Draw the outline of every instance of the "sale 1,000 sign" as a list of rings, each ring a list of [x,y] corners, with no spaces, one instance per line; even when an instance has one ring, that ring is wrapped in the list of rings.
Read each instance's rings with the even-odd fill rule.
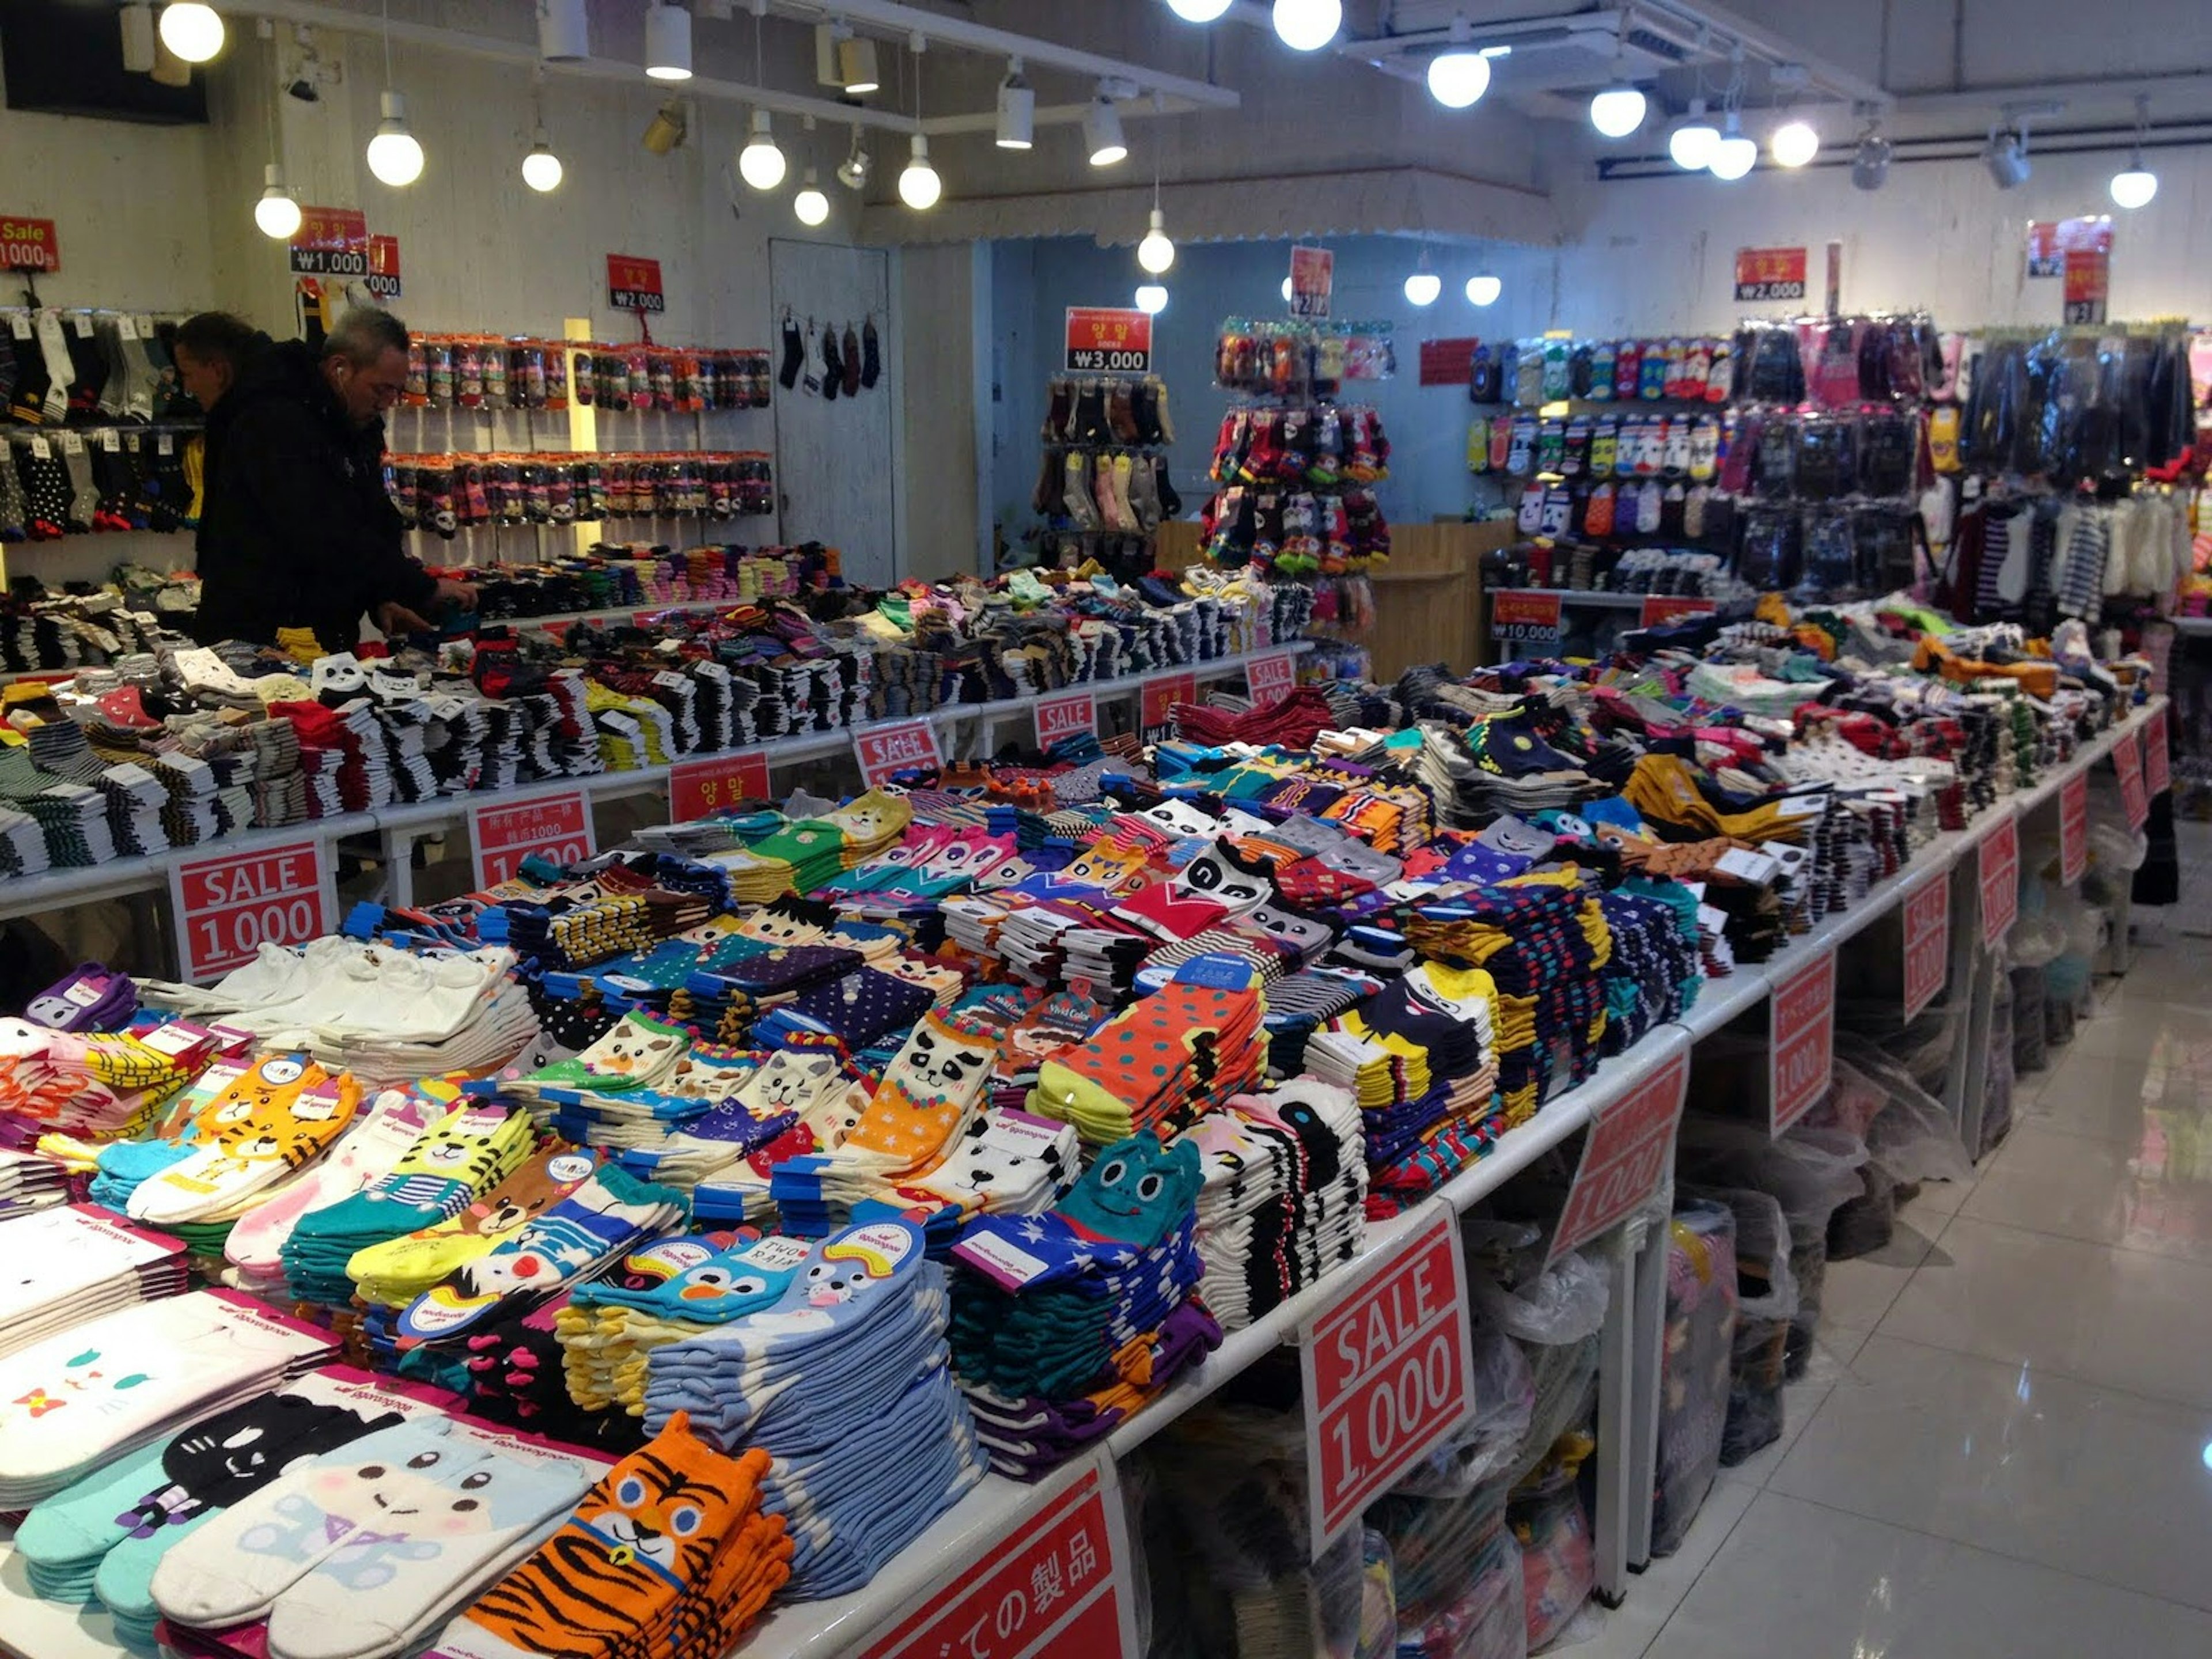
[[[261,945],[300,945],[330,932],[328,882],[322,842],[312,838],[260,848],[182,860],[171,868],[172,894],[179,932],[180,977],[191,982],[217,975],[254,960]]]

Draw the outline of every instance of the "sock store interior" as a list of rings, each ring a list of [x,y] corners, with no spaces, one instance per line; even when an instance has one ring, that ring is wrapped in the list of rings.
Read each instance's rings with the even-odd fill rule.
[[[2067,1659],[2212,1654],[2212,1013],[2194,970],[2212,927],[2212,49],[2200,0],[0,0],[0,1653],[22,1659]]]

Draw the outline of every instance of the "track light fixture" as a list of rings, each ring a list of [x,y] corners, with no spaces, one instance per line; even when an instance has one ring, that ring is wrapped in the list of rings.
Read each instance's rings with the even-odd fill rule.
[[[665,81],[689,80],[692,75],[692,20],[690,12],[682,6],[662,0],[653,0],[647,11],[644,73],[650,78]]]
[[[1017,150],[1029,150],[1034,143],[1035,91],[1024,76],[1023,62],[1018,57],[1009,59],[1007,73],[998,89],[995,139],[997,148]]]
[[[1885,184],[1893,154],[1893,145],[1880,131],[1876,124],[1870,120],[1858,137],[1852,163],[1851,174],[1853,185],[1859,190],[1870,192],[1880,190]]]
[[[1993,130],[1981,158],[1999,190],[2010,190],[2027,181],[2032,172],[2025,127],[2015,131]]]
[[[1089,164],[1095,167],[1110,167],[1125,160],[1128,153],[1121,118],[1110,96],[1103,88],[1092,101],[1083,125]]]

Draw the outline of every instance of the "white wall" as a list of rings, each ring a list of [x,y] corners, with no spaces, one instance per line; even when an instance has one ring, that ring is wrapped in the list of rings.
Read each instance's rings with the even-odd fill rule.
[[[1799,174],[1759,171],[1733,185],[1705,177],[1578,184],[1558,191],[1571,240],[1559,253],[1555,325],[1585,333],[1723,329],[1745,312],[1732,300],[1733,258],[1739,246],[1808,246],[1814,304],[1819,303],[1826,241],[1844,240],[1843,305],[1851,310],[1929,307],[1944,329],[2060,321],[2061,283],[2024,279],[2024,241],[2027,221],[2111,211],[2117,223],[2108,315],[2115,321],[2212,314],[2212,152],[2173,150],[2153,158],[2162,182],[2154,204],[2130,215],[2112,208],[2106,185],[2118,161],[2104,155],[2039,157],[2026,185],[2000,192],[1978,162],[1893,164],[1885,189],[1870,194],[1853,188],[1847,168],[1815,168]]]

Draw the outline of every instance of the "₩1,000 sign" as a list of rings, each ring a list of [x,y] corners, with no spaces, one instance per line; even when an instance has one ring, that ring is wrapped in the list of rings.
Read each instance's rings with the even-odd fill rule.
[[[1678,1049],[1627,1094],[1599,1115],[1592,1124],[1550,1250],[1553,1260],[1596,1238],[1626,1218],[1659,1190],[1685,1103],[1690,1058],[1686,1046]]]
[[[1949,958],[1950,907],[1950,878],[1948,870],[1938,872],[1906,896],[1903,905],[1904,958],[1903,971],[1905,1018],[1909,1021],[1917,1017],[1941,994],[1948,981]]]
[[[1038,699],[1031,706],[1036,739],[1041,749],[1067,738],[1097,735],[1096,694],[1089,691],[1065,692]]]
[[[1465,1419],[1474,1406],[1469,1361],[1469,1322],[1456,1216],[1434,1200],[1431,1217],[1362,1284],[1305,1327],[1302,1344],[1311,1540],[1316,1559],[1330,1541]]]
[[[518,801],[475,804],[468,808],[468,823],[478,887],[488,888],[509,878],[526,857],[535,853],[562,866],[589,859],[596,850],[589,802],[581,789],[569,789]]]
[[[1832,945],[1789,976],[1774,982],[1771,992],[1771,1133],[1778,1138],[1826,1093],[1832,1078],[1836,951]]]
[[[2129,827],[2140,832],[2148,820],[2148,798],[2146,790],[2139,734],[2132,731],[2123,732],[2112,754]]]
[[[878,787],[903,769],[939,768],[943,763],[935,726],[927,719],[917,719],[856,729],[853,736],[856,757],[865,781],[872,787]]]
[[[218,854],[179,861],[170,868],[173,905],[178,925],[180,977],[193,982],[218,975],[254,960],[261,945],[300,945],[330,933],[330,888],[322,842],[312,837],[251,851]]]

